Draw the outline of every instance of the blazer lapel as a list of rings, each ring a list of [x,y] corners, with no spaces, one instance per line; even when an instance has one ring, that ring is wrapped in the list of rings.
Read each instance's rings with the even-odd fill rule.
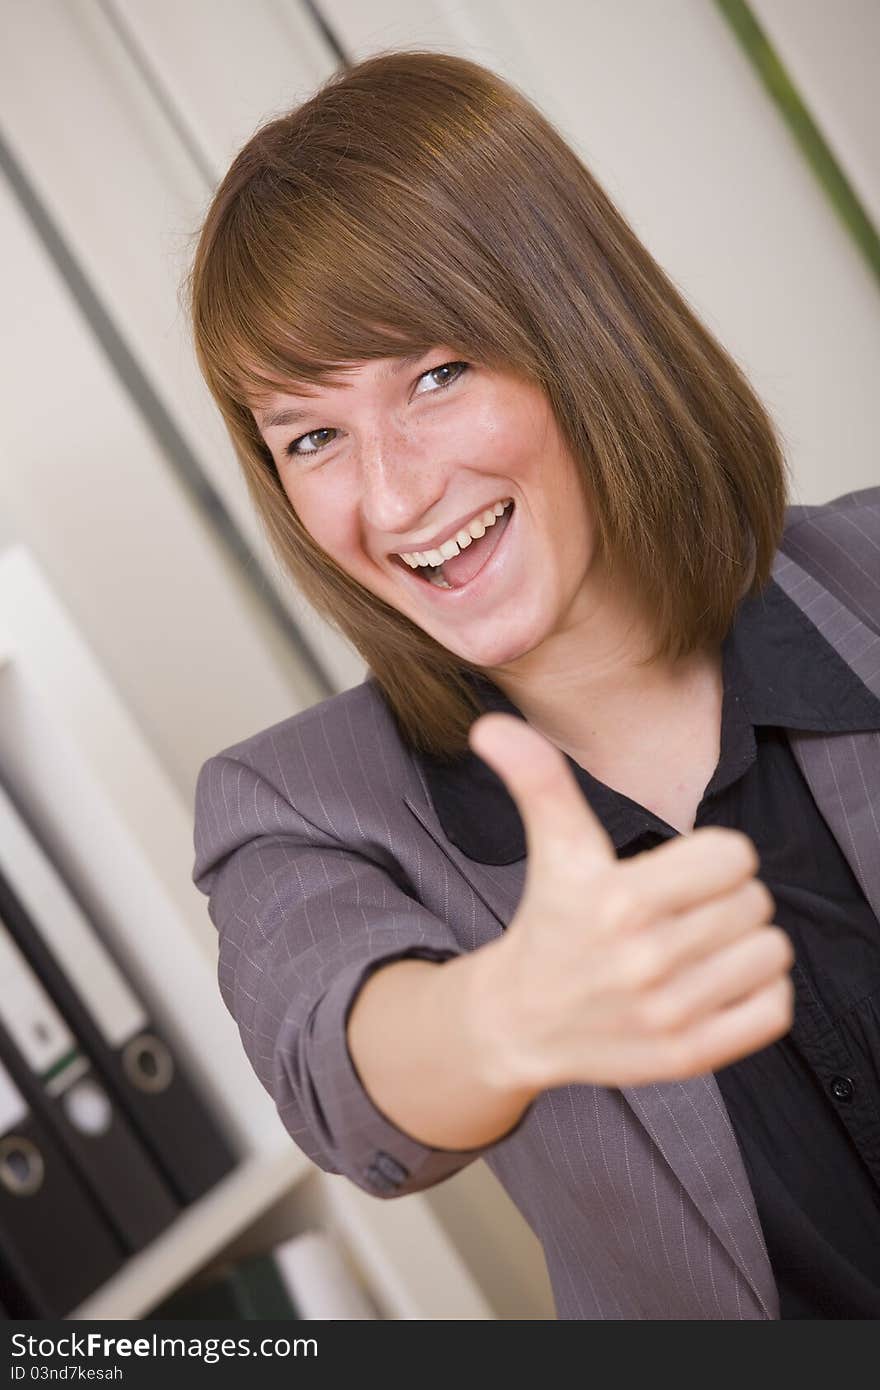
[[[829,734],[810,731],[788,731],[790,746],[819,808],[861,886],[876,916],[880,919],[880,728],[873,730]],[[789,557],[778,551],[773,572],[777,582],[872,692],[880,697],[880,636],[864,624],[829,591]]]
[[[643,1124],[705,1220],[748,1281],[769,1318],[778,1317],[778,1295],[751,1190],[733,1129],[714,1075],[709,1074],[686,1081],[619,1088],[639,1122]],[[880,918],[880,730],[829,734],[791,730],[788,734],[790,745],[818,806],[857,877],[876,915]],[[835,596],[780,550],[774,560],[773,577],[871,691],[880,696],[880,636],[860,621]],[[509,923],[519,903],[525,883],[526,858],[499,866],[471,859],[448,840],[433,808],[428,787],[419,768],[425,799],[404,795],[405,804],[499,922],[499,933]]]

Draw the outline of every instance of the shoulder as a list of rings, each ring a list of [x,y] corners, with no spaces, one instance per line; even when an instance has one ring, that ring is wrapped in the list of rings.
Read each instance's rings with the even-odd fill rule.
[[[196,815],[208,808],[233,773],[238,786],[273,795],[316,826],[327,826],[333,819],[333,808],[342,801],[354,807],[368,799],[376,805],[402,796],[418,773],[375,678],[370,673],[360,684],[330,697],[221,749],[202,764],[196,786]]]
[[[872,627],[880,629],[880,485],[848,492],[823,504],[788,507],[780,549]]]
[[[850,525],[864,529],[875,537],[880,531],[880,484],[869,488],[856,488],[854,492],[845,492],[828,502],[798,503],[785,509],[785,537],[804,528],[809,531],[839,531]]]
[[[378,685],[372,676],[367,676],[361,683],[314,704],[247,737],[220,750],[215,756],[232,758],[255,768],[276,756],[275,750],[282,744],[285,761],[292,757],[314,755],[320,745],[331,741],[336,748],[361,740],[368,730],[383,722],[387,710]]]

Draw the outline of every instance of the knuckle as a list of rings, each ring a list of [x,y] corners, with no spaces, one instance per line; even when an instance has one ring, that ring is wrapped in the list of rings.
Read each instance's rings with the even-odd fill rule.
[[[752,839],[742,831],[735,830],[728,833],[732,836],[737,853],[741,855],[746,868],[754,874],[760,866],[760,860],[757,849]]]
[[[786,976],[779,981],[775,993],[775,1001],[779,1019],[786,1028],[791,1026],[794,1018],[795,1002],[795,995],[794,984],[790,977]]]
[[[765,929],[769,935],[781,964],[789,967],[793,966],[796,958],[792,942],[787,932],[779,926],[773,925]]]
[[[628,977],[630,983],[636,986],[645,986],[655,981],[662,969],[662,954],[659,946],[651,937],[646,936],[631,940],[627,944]]]
[[[579,866],[583,858],[583,839],[571,828],[556,828],[537,845],[533,845],[533,854],[535,861],[543,867],[545,871],[553,876],[562,875],[567,878],[577,874]]]
[[[691,833],[693,838],[698,838],[704,841],[709,842],[715,841],[720,844],[727,838],[729,832],[726,828],[715,825],[703,825],[694,829]]]
[[[755,912],[759,920],[766,921],[771,920],[776,910],[776,904],[775,899],[766,886],[759,878],[752,878],[745,886],[744,891],[753,902]]]
[[[779,1037],[791,1028],[794,1018],[795,997],[793,984],[788,977],[783,977],[767,990],[762,1000],[761,1019],[760,1027],[764,1033],[768,1032],[774,1037]]]
[[[743,868],[755,872],[759,866],[760,862],[754,842],[745,832],[732,828],[716,826],[705,826],[692,833],[698,834],[711,846],[717,847],[717,851],[735,862],[742,862]]]
[[[678,1024],[678,1008],[674,1000],[668,993],[659,991],[647,991],[633,1001],[632,1011],[635,1023],[640,1032],[652,1035],[663,1034]]]
[[[604,922],[612,929],[625,927],[637,920],[639,913],[639,898],[633,887],[620,879],[619,874],[614,881],[606,887],[602,895],[601,912]]]
[[[731,842],[733,838],[742,832],[715,825],[706,825],[694,829],[691,833],[692,839],[699,839],[708,848],[716,847],[722,849]]]
[[[650,957],[650,951],[645,942],[629,940],[618,952],[614,968],[615,982],[618,988],[627,993],[640,991],[649,981],[653,967]]]

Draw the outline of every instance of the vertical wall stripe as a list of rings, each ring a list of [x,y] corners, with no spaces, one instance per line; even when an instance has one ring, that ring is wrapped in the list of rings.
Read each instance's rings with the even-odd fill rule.
[[[827,197],[875,275],[880,281],[880,237],[878,231],[806,106],[779,56],[745,0],[714,0],[742,47],[767,92],[776,105]],[[831,23],[841,21],[831,6],[828,17]]]
[[[335,694],[335,685],[265,573],[258,558],[188,444],[173,417],[151,383],[8,143],[0,136],[0,176],[6,178],[21,209],[90,330],[123,391],[129,396],[178,482],[208,521],[217,540],[231,555],[243,583],[253,591],[268,610],[297,656],[298,661],[316,688],[316,700]]]

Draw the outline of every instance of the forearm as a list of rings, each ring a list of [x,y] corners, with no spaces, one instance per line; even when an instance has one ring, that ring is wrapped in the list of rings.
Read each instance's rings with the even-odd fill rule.
[[[347,1037],[349,1050],[362,1083],[375,1104],[393,1123],[422,1143],[445,1150],[479,1148],[500,1139],[513,1128],[536,1093],[532,1090],[501,1089],[487,1078],[488,1018],[493,1012],[492,971],[494,944],[440,963],[412,958],[398,960],[376,970],[361,987],[348,1018]]]

